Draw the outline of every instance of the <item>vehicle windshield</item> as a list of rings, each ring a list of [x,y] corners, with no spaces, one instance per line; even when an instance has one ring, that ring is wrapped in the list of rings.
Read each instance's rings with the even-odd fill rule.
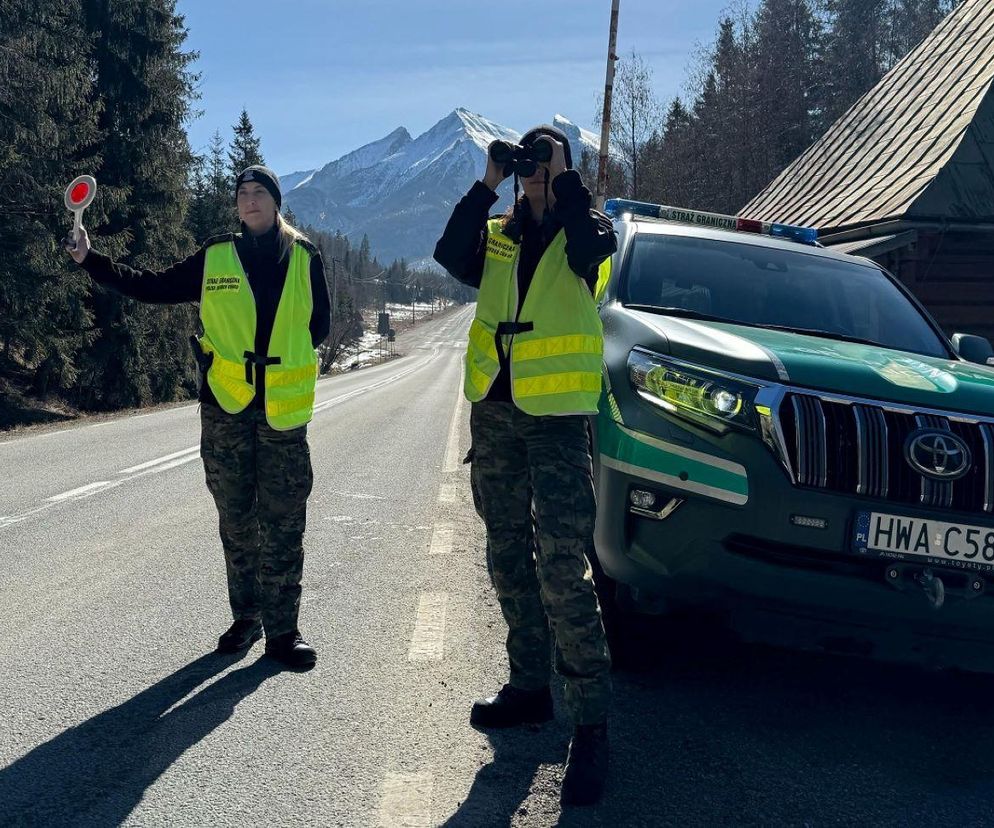
[[[659,311],[750,326],[775,328],[864,342],[941,358],[951,356],[946,346],[926,320],[893,283],[877,268],[804,252],[711,239],[639,233],[634,241],[620,293],[623,303]]]

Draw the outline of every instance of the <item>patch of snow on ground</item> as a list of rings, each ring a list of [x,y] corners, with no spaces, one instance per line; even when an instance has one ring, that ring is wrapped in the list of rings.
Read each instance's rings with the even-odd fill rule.
[[[344,349],[340,357],[333,365],[332,371],[350,371],[377,364],[397,352],[395,343],[389,343],[386,337],[381,337],[376,331],[380,306],[364,309],[363,313],[366,330],[362,337],[351,346]],[[412,304],[387,303],[386,309],[390,316],[390,324],[397,332],[429,319],[445,310],[453,303],[446,301],[443,305],[427,303],[413,303],[413,317],[412,321]]]

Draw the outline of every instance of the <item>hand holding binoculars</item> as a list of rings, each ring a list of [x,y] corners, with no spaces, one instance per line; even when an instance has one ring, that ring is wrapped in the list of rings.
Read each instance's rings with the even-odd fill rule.
[[[527,178],[535,174],[539,164],[550,162],[553,156],[553,146],[551,140],[544,138],[540,138],[533,143],[526,145],[514,144],[501,140],[494,141],[489,148],[489,157],[501,170],[505,178],[515,174],[522,178]]]

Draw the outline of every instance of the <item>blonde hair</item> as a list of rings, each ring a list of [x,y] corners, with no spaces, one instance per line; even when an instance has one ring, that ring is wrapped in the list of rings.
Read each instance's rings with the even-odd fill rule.
[[[276,220],[276,227],[279,240],[279,260],[281,261],[288,256],[294,243],[298,241],[309,241],[305,235],[286,221],[281,214],[277,211]]]

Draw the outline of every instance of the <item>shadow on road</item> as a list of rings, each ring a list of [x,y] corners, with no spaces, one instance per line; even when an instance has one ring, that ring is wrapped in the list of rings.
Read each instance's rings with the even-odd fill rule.
[[[264,658],[232,672],[182,703],[196,688],[232,665],[236,658],[209,654],[199,658],[122,704],[104,712],[42,744],[0,772],[0,824],[120,826],[153,783],[181,755],[232,716],[236,705],[281,669],[272,660]]]
[[[741,644],[717,629],[698,630],[688,621],[656,631],[652,661],[640,671],[615,674],[615,705],[611,718],[612,766],[607,797],[595,810],[562,814],[559,826],[829,825],[994,824],[994,678],[983,675],[932,671],[838,656],[812,654]]]
[[[544,764],[561,763],[565,761],[568,738],[557,723],[550,723],[539,727],[491,731],[486,734],[493,750],[492,761],[478,771],[466,799],[444,824],[445,828],[479,828],[483,826],[509,826],[528,796],[538,768]]]

